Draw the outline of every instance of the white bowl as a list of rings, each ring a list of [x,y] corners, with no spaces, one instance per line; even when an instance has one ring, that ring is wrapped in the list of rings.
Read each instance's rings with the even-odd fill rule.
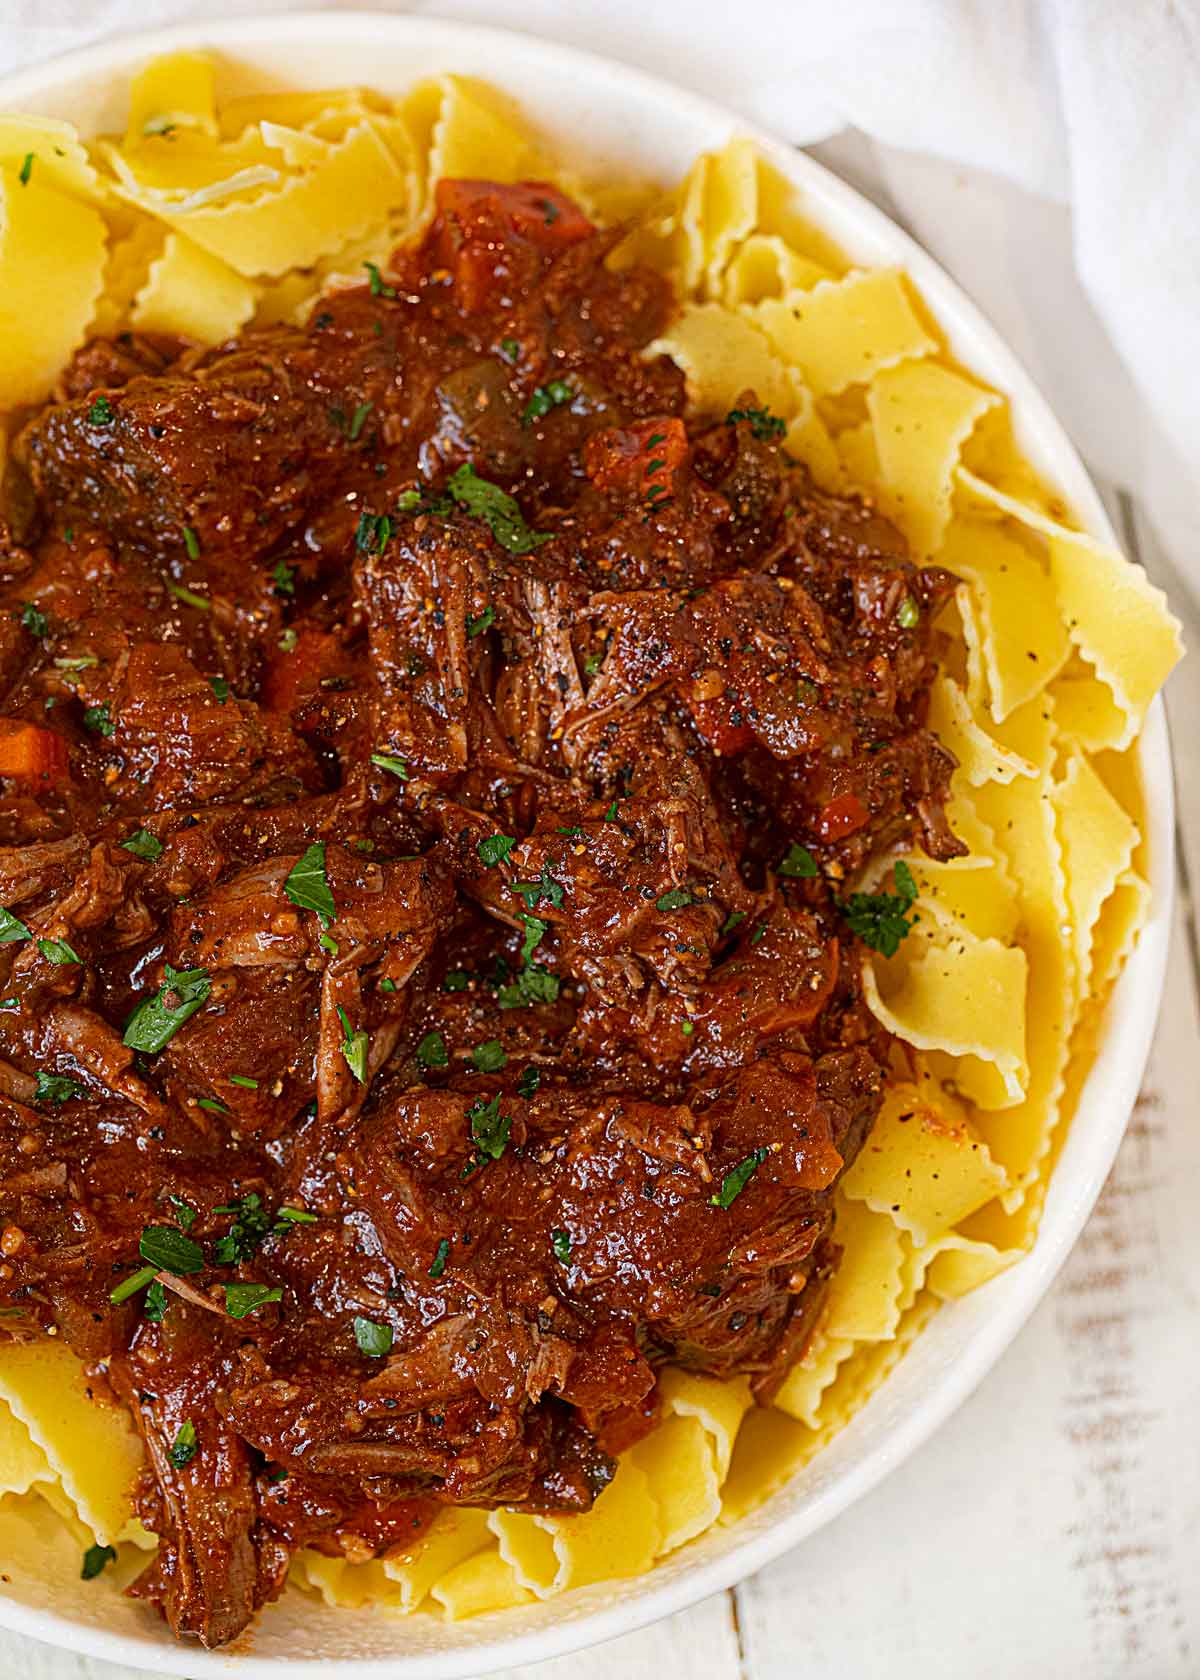
[[[1154,1027],[1164,973],[1172,897],[1173,789],[1163,708],[1155,702],[1140,746],[1148,812],[1153,912],[1112,998],[1104,1037],[1049,1190],[1040,1236],[1030,1257],[963,1301],[944,1307],[880,1391],[837,1439],[787,1487],[740,1523],[710,1532],[645,1576],[456,1625],[423,1616],[401,1620],[365,1612],[335,1611],[294,1593],[268,1610],[237,1652],[208,1653],[175,1645],[162,1621],[96,1582],[80,1583],[74,1544],[42,1556],[1,1559],[0,1625],[76,1651],[191,1680],[232,1672],[240,1680],[281,1680],[319,1671],[324,1680],[447,1680],[568,1653],[676,1612],[752,1573],[812,1534],[866,1493],[928,1438],[979,1383],[1044,1295],[1086,1220],[1113,1160],[1136,1096]],[[395,94],[429,73],[454,70],[486,79],[517,99],[575,155],[582,149],[621,168],[670,180],[703,151],[748,132],[803,193],[808,214],[858,263],[903,265],[918,284],[960,363],[1009,396],[1018,439],[1031,461],[1098,538],[1115,540],[1102,506],[1069,440],[1022,368],[980,313],[919,247],[867,201],[814,162],[711,103],[632,69],[520,35],[413,18],[338,11],[199,24],[102,43],[0,81],[0,108],[66,117],[88,131],[123,129],[129,73],[154,54],[194,45],[225,55],[237,91],[365,84]]]

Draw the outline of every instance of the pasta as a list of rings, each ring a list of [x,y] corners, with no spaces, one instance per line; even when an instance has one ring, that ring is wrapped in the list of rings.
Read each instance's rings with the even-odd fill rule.
[[[733,1522],[785,1483],[870,1397],[938,1306],[1004,1270],[1032,1245],[1053,1151],[1086,1061],[1099,1006],[1134,944],[1149,905],[1131,744],[1181,648],[1161,594],[1119,554],[1084,534],[987,431],[1003,402],[951,364],[905,275],[847,268],[750,143],[734,140],[666,195],[605,185],[581,196],[634,207],[637,220],[614,261],[648,260],[674,277],[682,308],[650,352],[675,358],[697,409],[723,415],[748,391],[787,426],[787,445],[824,486],[863,490],[901,527],[915,552],[963,580],[944,624],[953,647],[932,698],[932,727],[958,760],[949,817],[971,854],[946,864],[910,854],[919,916],[898,954],[868,962],[862,979],[871,1010],[911,1052],[864,1149],[841,1182],[837,1231],[845,1250],[815,1333],[770,1408],[752,1406],[749,1385],[668,1369],[659,1383],[660,1426],[625,1454],[614,1481],[586,1515],[560,1517],[448,1508],[408,1546],[366,1564],[306,1551],[293,1565],[293,1584],[335,1605],[462,1618],[641,1573],[718,1522]],[[126,135],[87,147],[66,123],[0,118],[0,406],[9,411],[43,398],[87,332],[137,328],[215,345],[250,321],[298,320],[325,286],[361,280],[425,215],[440,176],[564,177],[515,114],[482,87],[442,75],[393,104],[360,90],[267,94],[218,103],[211,63],[186,52],[150,64],[133,82]],[[153,1547],[129,1505],[140,1452],[119,1408],[93,1405],[75,1359],[59,1344],[11,1342],[0,1351],[0,1495],[54,1505],[90,1543]]]

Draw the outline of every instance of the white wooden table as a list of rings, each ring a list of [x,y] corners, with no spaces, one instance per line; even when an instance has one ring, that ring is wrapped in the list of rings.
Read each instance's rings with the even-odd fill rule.
[[[1179,898],[1163,1011],[1144,1087],[1115,1169],[1087,1228],[1049,1296],[998,1367],[950,1423],[887,1482],[826,1530],[742,1586],[660,1624],[592,1652],[510,1672],[499,1680],[658,1680],[665,1673],[703,1680],[914,1680],[955,1674],[985,1680],[1196,1680],[1200,1673],[1200,1107],[1200,927],[1190,883],[1200,884],[1200,617],[1124,494],[1109,503],[1127,546],[1171,594],[1193,653],[1172,679],[1167,705],[1174,724],[1180,817]],[[75,1656],[0,1632],[0,1680],[146,1680],[141,1672]]]

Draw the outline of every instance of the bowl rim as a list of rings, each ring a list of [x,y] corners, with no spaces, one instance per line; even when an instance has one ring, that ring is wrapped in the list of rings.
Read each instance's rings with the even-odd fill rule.
[[[1165,977],[1174,895],[1174,786],[1165,710],[1160,695],[1151,706],[1138,747],[1144,786],[1152,909],[1112,995],[1097,1054],[1080,1094],[1071,1137],[1088,1105],[1086,1166],[1044,1221],[1033,1250],[1004,1277],[1012,1279],[997,1309],[970,1332],[965,1347],[929,1390],[868,1454],[806,1505],[732,1544],[717,1556],[655,1584],[656,1570],[624,1583],[610,1603],[521,1632],[519,1610],[494,1617],[495,1636],[441,1651],[357,1657],[258,1657],[251,1651],[212,1651],[141,1639],[0,1596],[0,1627],[74,1652],[192,1678],[234,1672],[239,1680],[278,1680],[308,1674],[359,1680],[459,1680],[601,1644],[684,1609],[758,1571],[841,1514],[925,1443],[977,1387],[1043,1299],[1090,1214],[1124,1135],[1153,1037]],[[1120,547],[1105,509],[1066,431],[1018,358],[957,282],[904,230],[866,197],[814,159],[724,105],[618,61],[517,30],[411,15],[342,9],[244,15],[123,33],[66,51],[0,78],[0,109],[31,109],[69,80],[127,74],[141,58],[190,46],[221,51],[360,36],[364,52],[378,48],[385,36],[402,47],[405,37],[444,53],[448,69],[467,43],[580,82],[618,84],[633,102],[674,109],[718,135],[744,134],[821,205],[850,219],[913,277],[940,324],[967,341],[1020,413],[1022,438],[1028,438],[1089,533]],[[1104,1079],[1103,1106],[1095,1088]]]

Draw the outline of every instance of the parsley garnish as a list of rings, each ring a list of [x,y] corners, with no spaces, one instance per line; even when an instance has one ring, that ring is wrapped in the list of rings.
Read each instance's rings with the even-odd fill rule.
[[[112,423],[115,418],[115,410],[107,397],[101,394],[94,399],[88,411],[87,416],[88,423],[95,426],[106,426]]]
[[[371,755],[370,762],[380,768],[388,771],[404,781],[409,780],[409,770],[404,760],[398,757],[376,753]]]
[[[201,552],[198,538],[193,528],[184,524],[181,529],[186,552],[190,559],[197,560]]]
[[[740,1194],[769,1153],[767,1147],[759,1147],[754,1150],[723,1178],[720,1190],[710,1198],[711,1205],[727,1210]]]
[[[86,707],[81,718],[86,729],[105,738],[111,737],[115,730],[115,725],[110,716],[107,702]]]
[[[369,1043],[369,1036],[365,1029],[352,1030],[345,1011],[339,1004],[337,1011],[344,1033],[344,1039],[340,1047],[341,1053],[352,1075],[357,1082],[365,1084]]]
[[[185,1231],[189,1230],[198,1216],[196,1210],[192,1209],[186,1202],[172,1194],[168,1198],[173,1210],[179,1227]]]
[[[548,924],[541,918],[522,912],[519,917],[526,930],[521,951],[521,961],[527,965],[548,929]]]
[[[613,799],[609,806],[602,815],[602,821],[615,822],[618,820],[618,811],[619,797]]]
[[[30,152],[25,155],[20,169],[18,173],[18,179],[23,186],[28,184],[30,177],[35,156],[35,152]]]
[[[437,1280],[443,1275],[452,1245],[449,1240],[444,1238],[439,1241],[435,1254],[435,1258],[428,1269],[428,1276],[432,1279]]]
[[[503,1009],[522,1007],[555,1001],[559,994],[560,982],[558,977],[537,966],[528,966],[519,973],[514,983],[501,985],[497,993],[498,1004]]]
[[[20,621],[23,627],[32,635],[38,638],[44,638],[49,632],[49,621],[47,616],[32,602],[23,603],[20,613]]]
[[[326,849],[323,840],[311,844],[290,871],[284,883],[285,892],[290,901],[299,908],[311,910],[316,913],[323,927],[330,927],[336,916],[336,908],[326,873]]]
[[[147,1288],[143,1303],[143,1318],[150,1323],[161,1323],[165,1317],[168,1303],[165,1288],[160,1281],[154,1279]]]
[[[282,1289],[278,1287],[272,1288],[260,1283],[228,1283],[224,1285],[226,1314],[239,1320],[264,1305],[281,1301]]]
[[[894,956],[913,924],[908,914],[919,894],[908,864],[898,860],[894,866],[895,893],[854,893],[840,903],[839,908],[851,931],[867,945],[889,958]]]
[[[754,438],[764,441],[774,440],[785,436],[788,424],[781,418],[773,415],[766,406],[759,408],[733,409],[726,415],[726,424],[735,425],[740,422],[749,422]]]
[[[473,638],[490,628],[495,621],[496,615],[494,607],[489,604],[481,613],[475,616],[468,616],[466,620],[467,636]]]
[[[58,1106],[81,1095],[84,1089],[78,1082],[66,1076],[50,1074],[40,1070],[36,1077],[36,1087],[33,1100],[35,1104],[53,1103]]]
[[[196,1099],[198,1107],[219,1114],[226,1115],[230,1113],[229,1108],[217,1099],[210,1097]]]
[[[470,982],[470,975],[464,969],[455,969],[447,972],[444,978],[442,989],[448,992],[456,992],[468,989]]]
[[[481,1043],[472,1049],[471,1055],[474,1066],[479,1072],[498,1072],[506,1066],[508,1058],[500,1040],[492,1039]]]
[[[551,1243],[556,1259],[561,1263],[565,1265],[570,1263],[572,1245],[569,1232],[561,1229],[554,1229],[551,1233]]]
[[[379,267],[373,261],[365,261],[363,265],[368,274],[370,295],[393,299],[397,296],[395,288],[383,281]]]
[[[197,1450],[197,1432],[193,1422],[187,1418],[180,1427],[168,1451],[168,1456],[173,1466],[182,1469],[195,1457]]]
[[[56,966],[81,965],[83,960],[65,940],[38,939],[37,944],[39,952],[51,963]]]
[[[99,1576],[108,1565],[116,1560],[117,1552],[113,1546],[96,1544],[90,1547],[83,1553],[80,1577],[84,1580],[90,1580]]]
[[[139,829],[126,841],[121,843],[121,847],[140,859],[147,861],[155,861],[160,857],[164,849],[162,843],[146,829]]]
[[[294,653],[298,644],[298,631],[292,627],[288,627],[278,637],[277,644],[278,650],[285,654]]]
[[[280,560],[273,569],[271,575],[273,587],[278,594],[292,597],[295,593],[294,569],[284,561]]]
[[[515,499],[495,484],[478,476],[470,464],[464,464],[451,476],[447,487],[450,495],[468,514],[481,519],[488,525],[496,541],[508,552],[515,555],[527,554],[551,539],[551,533],[537,533],[530,530]]]
[[[397,992],[396,981],[389,976],[385,976],[379,982],[378,990],[383,993],[391,994]]]
[[[5,908],[0,907],[0,944],[19,942],[32,937],[30,929]]]
[[[516,838],[499,833],[495,833],[479,842],[476,849],[481,861],[487,866],[492,867],[506,860],[516,844]]]
[[[516,362],[520,354],[520,342],[514,338],[510,337],[500,340],[499,349],[504,359],[512,365]]]
[[[569,383],[561,379],[554,379],[544,386],[536,387],[522,417],[522,424],[527,427],[535,421],[544,417],[555,407],[571,401],[574,395],[574,391]]]
[[[376,1322],[361,1316],[355,1316],[353,1323],[355,1337],[359,1350],[368,1357],[384,1357],[389,1353],[393,1345],[394,1333],[392,1326]]]
[[[230,1083],[244,1089],[257,1090],[259,1085],[259,1081],[252,1077],[239,1074],[231,1074],[229,1077]]]
[[[671,911],[688,906],[693,902],[691,893],[683,889],[675,888],[661,895],[656,901],[656,908],[660,911]]]
[[[165,982],[155,995],[142,1001],[133,1012],[126,1027],[123,1042],[127,1047],[149,1054],[159,1053],[184,1023],[203,1006],[211,991],[211,978],[205,969],[177,971],[168,964],[164,966]]]
[[[109,1299],[114,1304],[120,1304],[154,1281],[159,1268],[153,1264],[141,1268],[125,1279],[110,1292]]]
[[[746,919],[746,913],[734,911],[729,914],[719,931],[719,937],[727,937],[740,923]]]
[[[524,1099],[530,1099],[536,1092],[541,1082],[541,1073],[539,1068],[531,1065],[524,1070],[517,1083],[517,1094]]]
[[[387,514],[377,515],[364,511],[361,515],[355,533],[355,547],[360,552],[369,553],[373,550],[381,554],[392,534],[392,520]]]
[[[173,1275],[184,1276],[200,1271],[205,1263],[202,1249],[198,1243],[173,1226],[149,1226],[143,1229],[139,1241],[139,1255],[156,1271],[167,1271]],[[127,1285],[133,1280],[125,1280]]]
[[[231,691],[229,681],[221,677],[210,678],[210,686],[218,703],[225,705]]]
[[[207,598],[190,589],[167,578],[166,587],[170,593],[185,604],[202,611],[211,611],[211,603]]]
[[[373,408],[373,403],[368,401],[358,404],[355,409],[347,431],[347,437],[350,442],[356,442],[361,434],[363,427]]]
[[[918,624],[920,617],[920,609],[915,599],[910,595],[906,594],[900,603],[896,613],[896,621],[903,629],[912,629]]]
[[[416,1049],[416,1058],[419,1064],[426,1068],[443,1068],[448,1065],[449,1059],[445,1040],[440,1032],[431,1031],[422,1038]]]
[[[498,1160],[504,1153],[507,1146],[512,1122],[511,1117],[500,1113],[500,1094],[496,1093],[487,1103],[480,1098],[468,1109],[466,1117],[469,1123],[470,1132],[479,1154],[493,1160]]]
[[[808,850],[802,846],[794,843],[789,847],[788,851],[777,867],[777,874],[787,878],[815,878],[819,874],[817,863]]]
[[[533,881],[518,881],[510,883],[510,890],[522,897],[528,910],[536,909],[541,903],[546,902],[555,908],[562,905],[564,894],[564,887],[550,875],[550,867],[548,863],[543,865],[539,878]]]

